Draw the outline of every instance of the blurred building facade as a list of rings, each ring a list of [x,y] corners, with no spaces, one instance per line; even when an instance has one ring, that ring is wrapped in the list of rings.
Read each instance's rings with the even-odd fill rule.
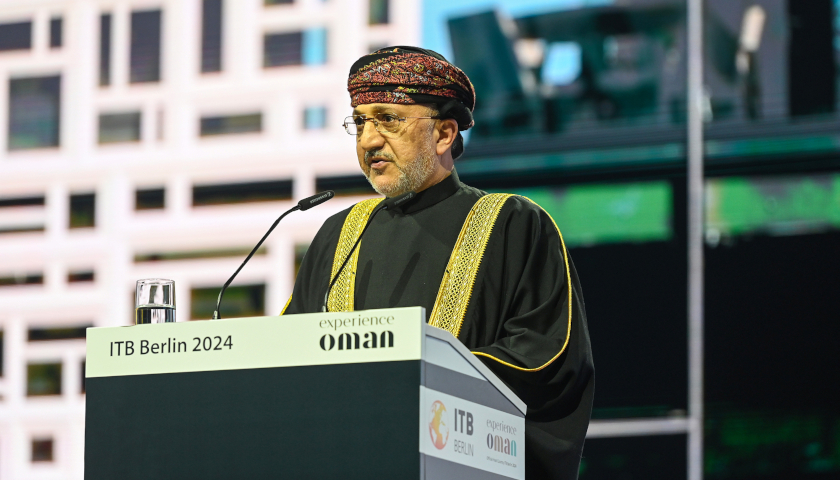
[[[840,473],[840,417],[835,406],[840,380],[832,362],[840,304],[833,292],[840,263],[840,231],[839,0],[707,0],[704,15],[704,105],[706,309],[702,363],[689,365],[686,281],[686,119],[687,79],[686,2],[682,0],[571,1],[565,11],[548,0],[540,11],[509,17],[497,1],[469,2],[471,12],[454,2],[373,0],[0,0],[0,435],[0,478],[81,478],[83,463],[84,407],[84,327],[131,324],[135,280],[159,276],[176,280],[178,321],[210,318],[218,289],[275,218],[297,200],[329,187],[340,197],[312,211],[288,216],[226,294],[222,317],[278,314],[291,291],[296,267],[322,220],[372,193],[353,160],[352,141],[339,125],[349,111],[344,82],[351,61],[386,44],[422,44],[421,9],[453,7],[445,23],[455,62],[469,74],[478,92],[477,123],[457,168],[464,182],[482,189],[524,194],[550,212],[562,230],[583,282],[598,377],[594,411],[581,469],[581,480],[689,478],[689,435],[702,436],[703,458],[693,468],[710,479],[826,479]],[[701,369],[704,414],[691,416],[689,370]]]
[[[223,317],[280,313],[292,290],[296,264],[318,227],[328,216],[371,194],[355,162],[353,141],[340,126],[349,109],[345,80],[351,62],[374,47],[419,41],[418,1],[224,0],[2,0],[0,8],[0,192],[0,478],[82,478],[84,451],[84,327],[132,324],[134,282],[140,278],[159,277],[175,279],[178,321],[210,318],[218,289],[280,213],[324,186],[336,186],[343,195],[320,208],[287,218],[238,278],[226,297]]]

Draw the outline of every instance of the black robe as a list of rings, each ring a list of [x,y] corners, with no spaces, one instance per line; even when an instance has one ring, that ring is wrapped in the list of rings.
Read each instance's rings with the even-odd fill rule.
[[[501,209],[485,250],[459,336],[468,349],[491,356],[477,356],[527,404],[526,427],[526,477],[530,479],[576,479],[592,405],[594,370],[582,293],[574,266],[569,257],[571,281],[568,285],[560,238],[552,219],[542,209],[522,197],[510,197]],[[469,211],[484,192],[461,183],[454,169],[451,175],[401,207],[376,214],[360,245],[355,287],[355,310],[416,306],[423,306],[430,315],[450,256]],[[316,235],[302,263],[290,301],[284,314],[321,312],[342,225],[349,212],[349,208],[329,218]],[[503,364],[499,361],[531,370],[549,364],[538,371],[522,371]],[[569,331],[568,300],[572,293],[572,319]]]

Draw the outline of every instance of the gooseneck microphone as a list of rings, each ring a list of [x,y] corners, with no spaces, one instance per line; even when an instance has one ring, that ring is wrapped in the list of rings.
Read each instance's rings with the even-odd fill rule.
[[[360,242],[365,232],[372,222],[373,218],[381,211],[390,209],[398,206],[412,199],[417,193],[410,191],[398,196],[384,199],[370,215],[366,224],[344,261],[332,279],[325,294],[321,312],[328,312],[327,301],[328,303],[328,295]]]
[[[306,198],[298,202],[298,204],[284,213],[276,220],[238,268],[222,287],[218,297],[212,319],[216,320],[221,318],[219,312],[223,295],[226,289],[267,238],[283,218],[290,213],[298,210],[304,211],[321,204],[333,198],[335,195],[334,191],[329,190]]]

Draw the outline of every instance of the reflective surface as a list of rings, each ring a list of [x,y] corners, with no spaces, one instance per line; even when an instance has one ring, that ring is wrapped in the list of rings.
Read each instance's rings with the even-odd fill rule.
[[[175,294],[174,281],[166,279],[143,279],[137,281],[135,297],[135,324],[156,323],[164,323],[175,322]]]

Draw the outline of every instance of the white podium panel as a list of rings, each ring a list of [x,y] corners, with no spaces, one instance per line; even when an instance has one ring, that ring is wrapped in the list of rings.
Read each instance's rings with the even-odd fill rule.
[[[242,456],[252,456],[254,451],[278,452],[250,466],[249,476],[271,471],[293,475],[341,475],[344,479],[388,474],[421,479],[524,479],[524,403],[458,340],[445,331],[427,325],[422,307],[342,312],[87,329],[88,406],[86,456],[86,477],[175,478],[190,471],[205,478],[226,478]],[[325,443],[326,438],[344,449],[329,461],[319,463],[304,445]],[[166,412],[137,410],[149,396],[165,399]],[[170,454],[175,442],[192,442],[196,454]],[[193,433],[180,428],[167,433],[168,425],[193,424],[204,419],[204,424]],[[112,440],[125,437],[149,452],[143,455]],[[347,473],[353,463],[379,465],[380,470]],[[145,455],[159,455],[161,466],[157,471],[142,461]],[[359,444],[342,441],[347,428],[353,428]],[[370,419],[383,415],[392,421],[370,425]],[[234,450],[218,447],[218,442],[238,445]],[[169,422],[155,423],[161,413],[169,416]],[[300,438],[280,435],[292,428]],[[364,448],[365,444],[381,444],[378,449]]]

